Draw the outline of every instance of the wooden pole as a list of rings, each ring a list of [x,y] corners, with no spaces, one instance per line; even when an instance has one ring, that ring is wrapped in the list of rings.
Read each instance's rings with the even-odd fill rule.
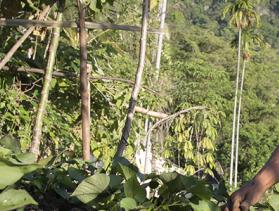
[[[14,45],[5,56],[1,61],[0,64],[0,71],[3,68],[12,57],[17,50],[29,36],[35,29],[35,26],[31,26],[23,35]],[[42,20],[46,15],[49,11],[50,10],[50,6],[46,6],[42,12],[39,16],[39,20]]]
[[[82,132],[83,154],[83,159],[87,161],[90,160],[90,93],[89,72],[87,66],[87,34],[85,26],[86,5],[78,0],[79,14],[79,28],[80,50],[80,84],[81,102],[82,124]]]
[[[33,135],[31,144],[30,151],[38,156],[40,153],[40,145],[42,133],[43,119],[44,114],[46,109],[50,87],[50,85],[52,78],[53,67],[54,67],[56,55],[57,50],[60,36],[60,31],[62,30],[58,27],[54,29],[52,37],[51,45],[49,51],[49,56],[45,74],[44,79],[43,89],[42,89],[40,102],[39,104],[37,113],[35,123],[33,130]],[[57,15],[57,20],[61,22],[63,14],[61,10],[60,10]]]
[[[129,105],[126,119],[124,128],[123,129],[121,138],[116,151],[115,157],[119,157],[123,155],[124,150],[125,150],[128,143],[127,141],[129,137],[133,119],[138,96],[139,92],[140,92],[141,82],[142,77],[145,63],[146,52],[147,36],[148,21],[149,11],[149,0],[143,0],[142,24],[141,37],[140,48],[140,52],[138,65],[135,80],[135,84],[133,88]]]
[[[52,27],[71,28],[78,28],[78,24],[74,21],[44,21],[36,20],[16,19],[0,19],[0,26],[8,26],[12,27],[23,26],[28,27],[32,26],[43,27]],[[104,30],[108,29],[115,30],[129,31],[134,32],[141,32],[142,28],[138,26],[122,25],[115,24],[109,23],[101,23],[89,22],[85,22],[85,28],[88,29],[97,29]],[[164,33],[164,29],[148,29],[148,33],[151,33],[160,34]]]

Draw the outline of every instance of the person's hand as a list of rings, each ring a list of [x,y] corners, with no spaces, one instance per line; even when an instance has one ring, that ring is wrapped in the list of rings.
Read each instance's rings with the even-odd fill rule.
[[[250,206],[251,206],[257,203],[258,202],[265,191],[265,189],[260,183],[255,181],[252,181],[247,184],[232,194],[230,198],[227,203],[226,208],[225,206],[224,211],[248,211]]]

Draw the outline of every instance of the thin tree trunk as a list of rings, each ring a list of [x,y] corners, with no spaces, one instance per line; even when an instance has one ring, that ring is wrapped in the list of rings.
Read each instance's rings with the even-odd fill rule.
[[[80,50],[80,84],[81,102],[82,124],[82,131],[83,153],[83,159],[86,160],[90,160],[90,93],[89,74],[87,70],[87,50],[86,46],[87,42],[87,34],[85,26],[86,5],[81,2],[78,0],[79,12],[79,28]]]
[[[14,45],[5,56],[1,61],[0,64],[0,70],[7,64],[17,50],[29,36],[35,29],[36,28],[35,26],[31,26],[23,35]],[[38,19],[41,20],[47,15],[50,9],[50,6],[46,6],[40,14]]]
[[[157,37],[157,48],[155,66],[156,70],[155,81],[157,83],[159,79],[160,72],[161,54],[162,54],[163,42],[164,35],[163,33],[159,33]],[[145,173],[151,173],[152,169],[152,164],[147,170],[147,165],[150,165],[148,164],[153,162],[152,161],[153,156],[152,151],[151,134],[145,137],[145,144],[146,148],[145,149]],[[163,30],[165,25],[166,12],[167,4],[167,0],[161,0],[160,3],[159,10],[160,26],[160,30]],[[150,120],[151,128],[152,126],[152,121]]]
[[[144,161],[144,173],[147,174],[151,173],[152,171],[152,155],[153,157],[152,152],[152,147],[151,138],[151,134],[149,134],[149,136],[148,134],[146,138],[145,136],[145,151],[144,158],[145,156]],[[151,128],[152,126],[152,122],[150,121],[148,121],[148,124],[146,132],[147,133],[150,127]]]
[[[60,34],[61,29],[59,27],[54,29],[52,36],[53,36],[51,43],[51,45],[49,51],[49,56],[45,74],[44,79],[43,89],[42,89],[40,102],[38,108],[37,114],[33,131],[32,144],[31,142],[30,152],[32,152],[38,156],[40,153],[40,144],[42,133],[43,117],[45,112],[48,99],[48,97],[50,89],[50,85],[52,78],[53,66],[54,68],[56,54],[59,42]],[[57,21],[61,21],[63,15],[61,11],[59,11],[57,15]]]
[[[237,66],[236,81],[234,105],[233,120],[233,128],[232,135],[231,150],[231,154],[230,171],[230,178],[229,182],[232,187],[233,179],[233,168],[235,143],[235,133],[236,121],[237,103],[238,96],[239,78],[240,69],[241,53],[241,39],[242,31],[240,27],[239,31],[238,42],[238,55]]]
[[[236,144],[235,161],[235,170],[234,185],[235,189],[237,187],[237,183],[238,167],[238,163],[239,145],[239,141],[240,123],[240,117],[241,111],[242,97],[244,81],[245,77],[245,73],[246,63],[247,61],[244,60],[243,65],[242,74],[240,90],[239,97],[238,112],[237,123],[236,140]]]
[[[161,54],[162,54],[163,42],[164,34],[162,33],[161,32],[158,36],[158,46],[156,58],[156,69],[157,73],[156,76],[156,80],[160,79],[159,78],[160,72]],[[161,6],[161,10],[160,25],[160,30],[163,30],[165,25],[166,12],[167,4],[167,0],[161,0],[163,1]]]
[[[143,3],[142,25],[141,37],[140,50],[139,61],[135,79],[135,84],[132,92],[127,115],[124,128],[123,129],[121,139],[118,145],[118,147],[115,156],[116,157],[122,156],[123,153],[126,147],[130,132],[133,118],[134,116],[135,108],[137,100],[141,85],[141,81],[145,63],[147,36],[148,21],[149,9],[149,0],[144,0]]]

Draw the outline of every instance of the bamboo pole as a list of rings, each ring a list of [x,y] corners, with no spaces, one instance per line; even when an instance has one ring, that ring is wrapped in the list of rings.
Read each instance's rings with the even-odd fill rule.
[[[35,29],[35,26],[31,26],[23,35],[14,45],[5,56],[1,61],[0,64],[0,70],[5,66],[12,57],[17,50],[29,36]],[[41,13],[38,18],[40,20],[42,20],[48,13],[50,9],[50,6],[46,6]]]
[[[52,27],[71,28],[78,28],[78,23],[74,21],[44,21],[36,20],[16,19],[0,19],[0,26],[8,26],[12,27],[23,26],[28,27],[32,26],[43,27]],[[101,23],[89,22],[85,22],[85,28],[88,29],[97,29],[104,30],[108,29],[115,30],[129,31],[134,32],[141,32],[141,27],[137,26],[125,25],[121,25],[109,23]],[[151,33],[160,34],[164,33],[164,29],[148,29],[148,33]]]
[[[90,160],[90,89],[89,76],[87,66],[87,34],[85,26],[86,5],[79,0],[76,1],[78,1],[79,13],[79,28],[80,50],[80,83],[81,103],[82,125],[82,132],[83,154],[83,159],[87,161]]]
[[[50,84],[52,79],[52,75],[53,69],[55,62],[56,54],[59,42],[60,34],[61,29],[58,27],[53,30],[51,45],[49,51],[49,56],[45,74],[43,88],[41,93],[41,97],[38,109],[34,127],[33,130],[33,135],[31,144],[30,151],[38,156],[40,153],[40,144],[42,133],[43,118],[46,108],[50,88]],[[61,22],[63,15],[61,10],[60,9],[57,15],[57,20]]]
[[[148,21],[149,11],[149,0],[143,0],[142,24],[141,37],[140,48],[140,52],[138,65],[135,80],[135,84],[133,88],[129,105],[126,119],[124,128],[123,129],[121,138],[116,151],[115,157],[119,157],[122,156],[127,144],[127,141],[129,137],[133,119],[138,96],[139,92],[140,92],[141,82],[143,72],[145,63],[146,52],[147,36]]]
[[[159,118],[165,118],[169,115],[161,112],[158,112],[147,109],[137,106],[135,106],[135,112],[138,112],[152,117]]]

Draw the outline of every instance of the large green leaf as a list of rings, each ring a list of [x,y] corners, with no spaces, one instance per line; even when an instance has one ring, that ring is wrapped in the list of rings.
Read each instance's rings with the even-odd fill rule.
[[[163,194],[171,194],[176,193],[180,191],[185,190],[189,191],[192,188],[197,184],[197,179],[193,177],[189,177],[181,175],[175,174],[176,173],[172,173],[170,174],[164,174],[164,178],[161,178],[165,183],[166,187],[163,187],[162,185],[161,192]],[[167,186],[167,190],[166,188]]]
[[[33,153],[20,153],[22,154],[17,154],[13,156],[10,159],[9,157],[9,161],[16,165],[27,165],[36,163],[36,155]]]
[[[191,188],[190,188],[189,192],[190,192],[199,197],[200,199],[209,200],[213,195],[212,191],[201,182],[199,183]]]
[[[95,199],[99,194],[106,190],[109,185],[110,181],[110,177],[105,174],[96,174],[92,176],[87,178],[81,182],[81,183],[76,189],[72,195],[72,196],[76,196],[78,199],[84,203],[88,203]]]
[[[110,176],[110,180],[109,187],[112,189],[118,189],[121,184],[123,180],[123,178],[119,176],[115,175],[110,175],[109,178]]]
[[[73,179],[78,181],[79,182],[80,182],[85,179],[85,175],[84,171],[81,170],[73,167],[69,167],[68,170],[69,176]]]
[[[5,157],[7,155],[12,153],[12,151],[6,148],[0,146],[0,157]]]
[[[136,174],[136,173],[133,169],[128,166],[122,165],[124,164],[119,163],[120,171],[122,175],[123,175],[126,180],[128,180],[130,178],[135,176]]]
[[[268,202],[270,206],[275,210],[273,211],[279,211],[279,196],[278,194],[274,194],[272,195],[268,198]]]
[[[0,140],[0,146],[1,146],[14,152],[17,153],[21,151],[20,148],[20,143],[17,139],[10,135],[9,135],[2,137]]]
[[[0,190],[3,189],[9,185],[11,185],[18,181],[23,175],[31,172],[35,170],[41,166],[37,164],[27,165],[20,164],[22,165],[20,165],[14,164],[20,162],[18,161],[16,161],[13,157],[12,161],[9,158],[8,160],[3,158],[1,158],[0,161]],[[22,157],[22,161],[28,163],[30,160],[29,154],[26,158]],[[13,163],[13,162],[14,161],[16,163]]]
[[[23,175],[31,172],[37,169],[37,166],[32,165],[32,166],[14,167],[9,166],[5,165],[1,165],[1,162],[0,164],[0,173],[1,171],[0,178],[0,190],[5,188],[6,186],[11,185],[18,181]]]
[[[138,171],[137,167],[132,164],[126,159],[122,157],[119,157],[114,160],[112,168],[112,172],[119,173],[127,180],[132,177],[136,175],[138,172]]]
[[[279,194],[279,183],[278,183],[276,184],[275,184],[274,188],[276,192],[278,192]]]
[[[5,191],[0,194],[0,210],[3,211],[13,210],[19,208],[21,208],[27,205],[34,204],[32,205],[36,205],[37,203],[29,194],[29,193],[24,190],[19,190],[11,189],[6,191]]]
[[[213,202],[204,200],[200,200],[198,204],[190,203],[190,204],[194,211],[220,211],[220,209],[217,205],[216,206]]]
[[[129,197],[122,199],[120,202],[120,207],[126,209],[124,210],[128,210],[135,209],[137,206],[137,202],[132,198],[127,198]]]
[[[171,182],[169,181],[175,180],[178,175],[176,172],[170,172],[168,173],[163,173],[160,175],[159,176],[159,177],[164,183]]]
[[[0,163],[0,191],[9,185],[11,185],[18,181],[24,174],[19,167],[12,167],[8,166],[5,164],[1,162]]]
[[[136,176],[134,176],[127,180],[125,184],[124,185],[124,190],[126,197],[134,198],[137,201],[141,203],[145,201],[146,199],[146,192],[144,188],[145,187],[140,186],[140,185],[138,181]]]
[[[35,164],[31,164],[33,165],[28,165],[15,167],[13,168],[18,168],[25,174],[32,172],[41,167],[42,166]]]

